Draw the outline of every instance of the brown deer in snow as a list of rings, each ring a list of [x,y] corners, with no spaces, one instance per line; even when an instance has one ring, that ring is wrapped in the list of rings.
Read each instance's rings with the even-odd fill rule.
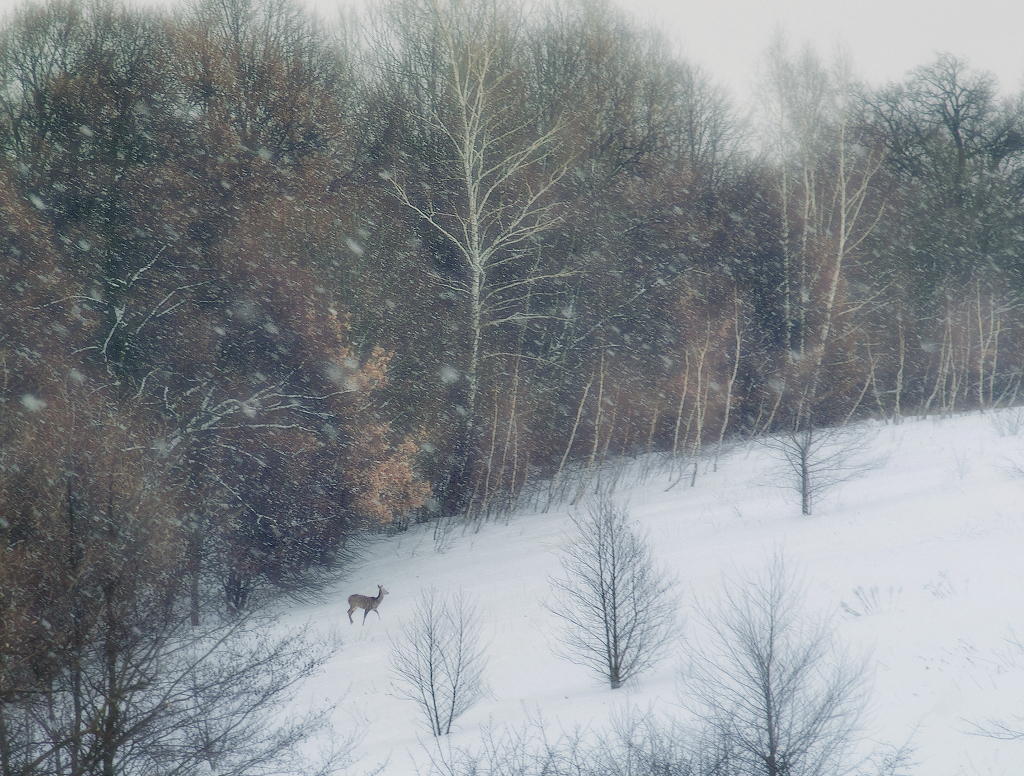
[[[359,608],[364,610],[363,624],[365,624],[365,620],[370,611],[377,611],[378,618],[381,618],[377,609],[384,597],[389,592],[382,585],[378,585],[379,590],[378,594],[375,598],[366,595],[358,594],[354,594],[348,597],[349,608],[348,613],[350,623],[354,624],[352,617],[353,612]]]

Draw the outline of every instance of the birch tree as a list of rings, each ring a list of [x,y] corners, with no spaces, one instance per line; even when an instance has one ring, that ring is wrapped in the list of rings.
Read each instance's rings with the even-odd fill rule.
[[[540,116],[517,110],[518,100],[511,99],[518,75],[515,54],[522,23],[512,4],[494,0],[409,0],[391,5],[385,17],[389,65],[398,68],[409,83],[432,84],[432,90],[420,90],[408,107],[423,124],[423,135],[439,146],[428,150],[438,157],[440,174],[416,182],[404,171],[389,173],[394,196],[453,257],[451,271],[438,271],[433,280],[460,303],[464,317],[464,345],[460,370],[466,385],[461,412],[464,423],[448,498],[456,506],[477,437],[483,360],[489,356],[487,334],[506,324],[521,324],[545,314],[533,311],[526,301],[540,283],[568,276],[568,271],[557,268],[547,271],[521,259],[537,247],[544,233],[561,223],[563,212],[553,194],[570,167],[570,159],[560,150],[561,122],[546,123]]]
[[[871,289],[855,300],[846,290],[853,257],[880,221],[883,205],[872,186],[885,158],[884,147],[861,130],[858,114],[861,102],[850,62],[840,53],[827,68],[809,48],[795,58],[780,37],[769,48],[763,82],[762,120],[769,152],[776,160],[781,222],[778,244],[783,261],[779,287],[787,365],[797,376],[797,424],[808,425],[825,387],[828,354],[841,330],[840,322],[852,328],[848,317],[871,299]]]

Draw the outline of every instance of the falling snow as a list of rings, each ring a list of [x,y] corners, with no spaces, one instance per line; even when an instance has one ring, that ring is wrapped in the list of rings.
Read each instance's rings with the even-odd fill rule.
[[[633,474],[615,493],[655,540],[657,557],[679,576],[685,639],[702,638],[689,612],[694,602],[715,595],[726,576],[759,568],[779,548],[810,584],[809,608],[832,614],[839,636],[855,653],[869,656],[875,696],[865,725],[865,741],[914,746],[917,774],[1014,776],[1024,758],[1024,742],[995,740],[973,734],[972,725],[1024,715],[1024,657],[1008,643],[1024,609],[1024,588],[1019,579],[1020,558],[1024,552],[1023,481],[1015,470],[1024,460],[1019,409],[998,415],[970,415],[942,421],[912,420],[898,426],[872,424],[875,448],[887,465],[825,498],[817,515],[807,518],[778,484],[778,464],[761,445],[738,445],[714,467],[704,461],[693,487],[673,486],[665,473]],[[473,746],[487,726],[520,725],[541,715],[552,734],[579,726],[599,729],[630,708],[687,719],[680,704],[684,691],[685,641],[670,663],[617,692],[601,686],[586,670],[557,657],[551,651],[553,623],[542,605],[550,593],[545,579],[558,568],[558,549],[568,529],[566,508],[543,514],[524,512],[476,530],[453,530],[443,542],[430,524],[373,543],[360,566],[329,591],[325,603],[290,610],[289,623],[312,622],[326,633],[339,631],[343,643],[309,694],[320,702],[339,702],[335,723],[340,730],[357,720],[362,732],[356,753],[365,767],[384,761],[387,776],[424,772],[432,740],[423,730],[414,705],[396,698],[387,668],[390,646],[424,589],[464,590],[478,600],[484,616],[492,697],[461,716],[449,741],[456,746]],[[379,582],[391,591],[378,620],[356,628],[345,622],[345,596]]]

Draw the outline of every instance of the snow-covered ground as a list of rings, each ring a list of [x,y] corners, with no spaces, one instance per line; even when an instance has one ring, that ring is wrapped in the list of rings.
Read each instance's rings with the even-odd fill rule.
[[[1008,776],[1024,773],[1024,742],[996,740],[972,734],[972,723],[1024,714],[1024,656],[1007,642],[1014,632],[1024,637],[1024,480],[1014,465],[1024,466],[1024,424],[1012,409],[1001,416],[973,414],[942,420],[909,419],[898,425],[871,424],[863,427],[884,465],[824,496],[811,516],[802,516],[793,494],[783,489],[771,451],[756,444],[734,448],[712,469],[667,490],[668,474],[618,488],[616,496],[653,538],[658,559],[679,578],[684,635],[695,623],[686,616],[694,600],[708,600],[738,571],[757,571],[777,549],[807,578],[809,608],[833,613],[841,640],[854,651],[869,652],[874,681],[866,737],[899,746],[911,740],[921,776]],[[463,590],[478,601],[488,659],[485,676],[492,694],[457,720],[453,744],[471,745],[485,726],[515,725],[541,715],[550,726],[602,728],[614,714],[631,706],[683,716],[679,701],[683,648],[658,668],[618,690],[611,690],[585,669],[557,656],[552,649],[557,623],[541,603],[549,596],[548,576],[559,572],[559,547],[567,533],[567,507],[540,514],[522,513],[471,532],[456,532],[438,549],[431,526],[418,526],[401,535],[375,541],[322,605],[295,606],[286,620],[340,633],[341,645],[312,690],[315,701],[340,701],[334,723],[339,732],[361,728],[356,772],[387,760],[386,775],[414,774],[432,740],[414,704],[395,695],[389,668],[390,640],[400,634],[423,589]],[[378,583],[390,590],[377,615],[348,624],[346,596],[354,592],[374,594]]]

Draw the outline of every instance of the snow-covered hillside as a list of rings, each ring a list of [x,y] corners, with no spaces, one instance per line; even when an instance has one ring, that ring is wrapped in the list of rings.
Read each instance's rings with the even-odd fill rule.
[[[654,539],[658,559],[679,577],[685,635],[695,626],[686,610],[721,589],[724,576],[759,569],[776,549],[807,577],[810,608],[834,612],[841,640],[853,650],[869,651],[875,679],[866,737],[898,745],[911,741],[921,776],[998,776],[1024,773],[1024,742],[996,740],[971,734],[972,723],[1024,714],[1024,656],[1007,642],[1015,630],[1024,639],[1024,481],[1014,464],[1024,465],[1024,427],[1016,434],[1019,416],[1010,410],[999,420],[991,414],[863,426],[884,465],[826,495],[808,518],[784,488],[771,452],[759,444],[733,448],[716,467],[667,490],[667,474],[617,489],[616,496]],[[488,658],[486,677],[492,695],[457,719],[456,745],[470,745],[487,725],[515,724],[541,715],[551,726],[602,728],[614,714],[632,706],[685,717],[679,702],[684,646],[660,667],[619,690],[610,690],[586,670],[553,654],[555,621],[541,603],[549,596],[548,575],[559,572],[559,547],[567,531],[567,507],[540,514],[525,513],[454,535],[438,550],[430,525],[371,543],[359,565],[331,591],[327,604],[296,607],[286,620],[341,633],[341,646],[312,690],[315,701],[341,701],[334,723],[339,732],[360,727],[359,765],[368,768],[387,759],[386,774],[412,774],[432,741],[414,704],[395,696],[389,669],[390,640],[400,633],[423,589],[463,590],[478,600]],[[381,583],[391,592],[364,625],[347,623],[346,598],[351,592],[374,593]]]

